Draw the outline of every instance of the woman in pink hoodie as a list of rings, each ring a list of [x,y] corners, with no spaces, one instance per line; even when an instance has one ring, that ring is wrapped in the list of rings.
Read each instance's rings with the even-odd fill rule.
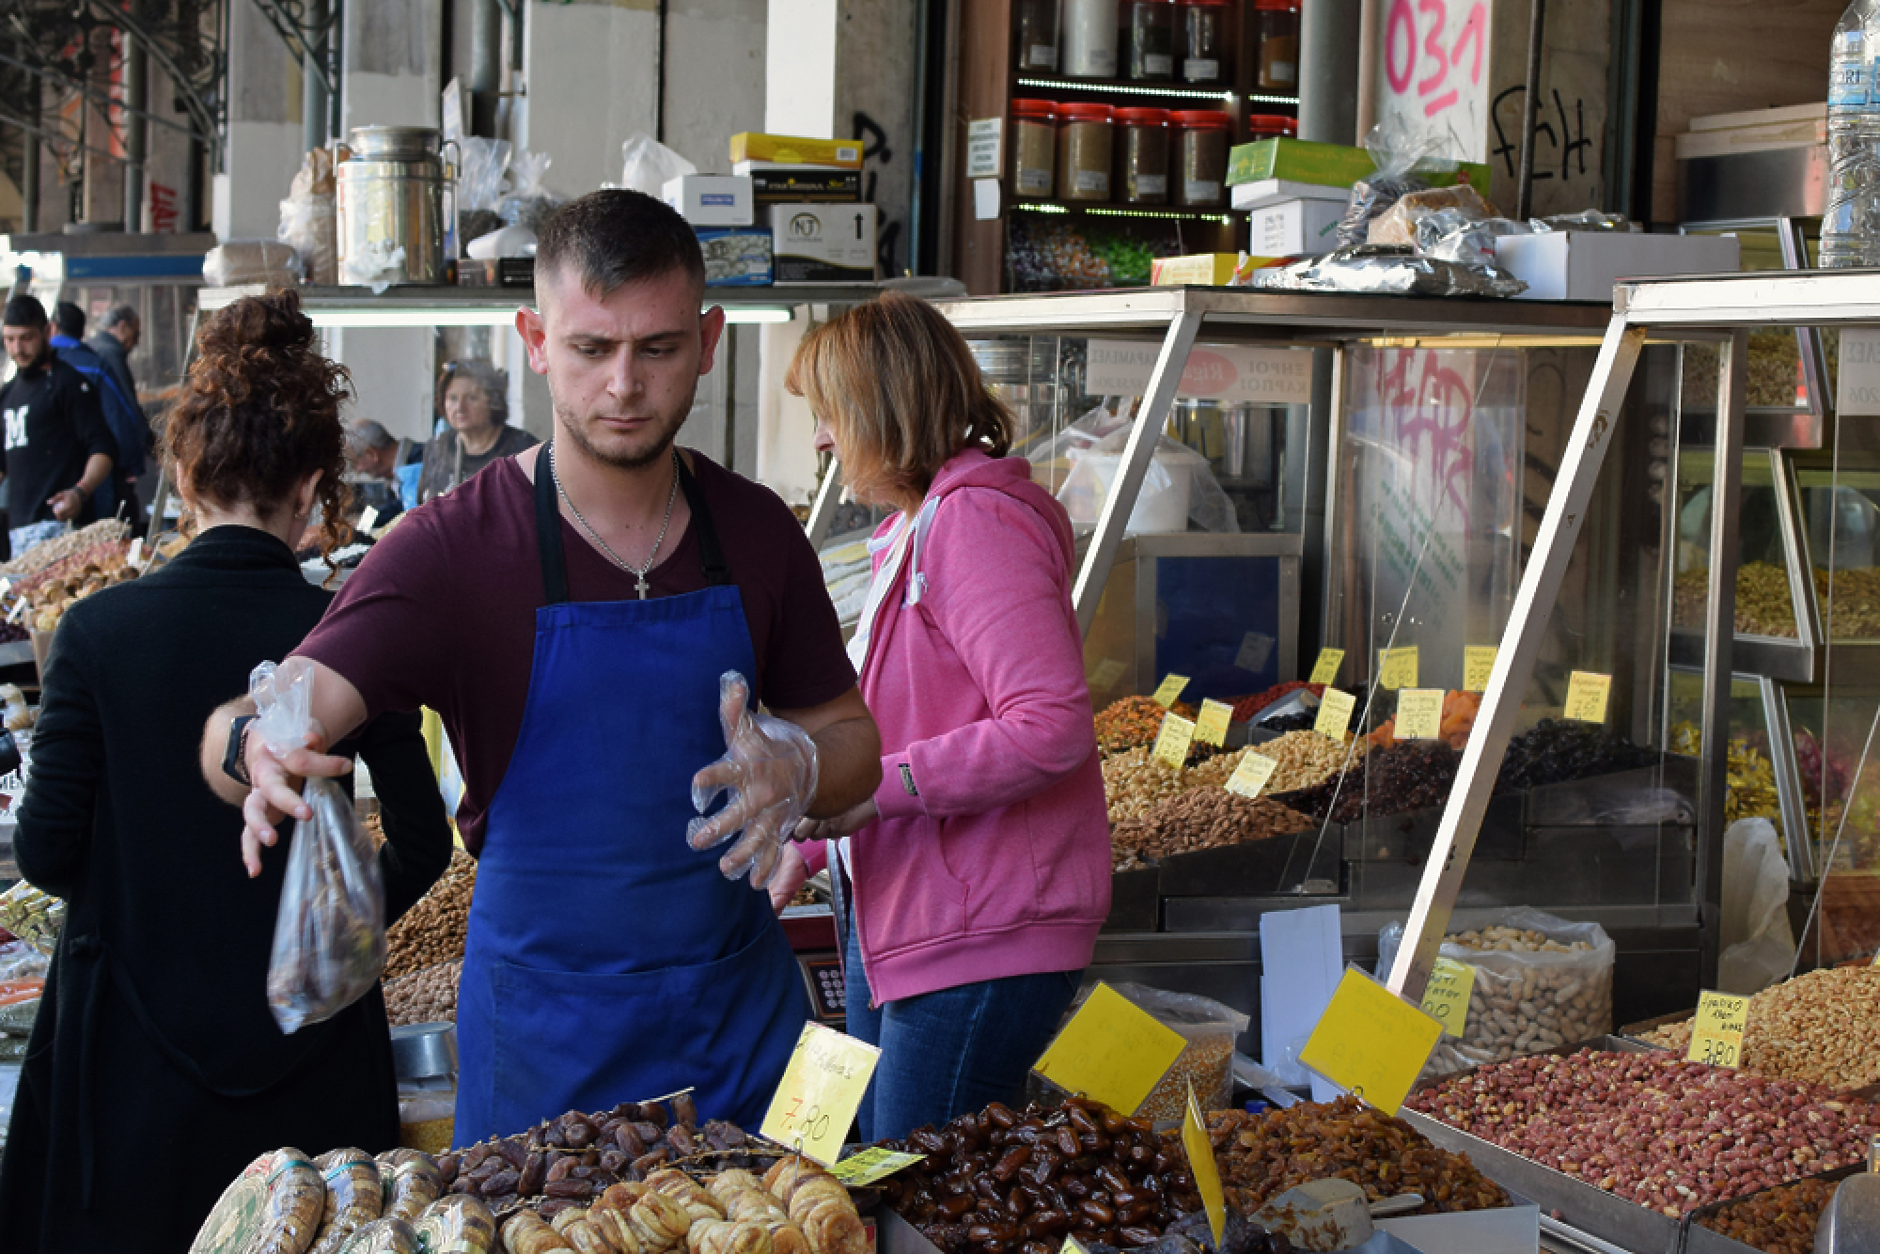
[[[1070,599],[1074,536],[1064,508],[1031,480],[1027,461],[1008,457],[1011,416],[989,392],[964,340],[932,307],[911,297],[891,295],[846,311],[804,338],[785,385],[807,399],[817,420],[816,448],[836,451],[855,497],[899,511],[873,537],[874,581],[850,651],[883,741],[883,783],[875,797],[836,819],[803,824],[799,837],[829,840],[849,878],[846,956],[848,1031],[883,1050],[859,1118],[864,1140],[891,1138],[1016,1095],[1073,997],[1109,907],[1110,852],[1104,795],[1078,627]],[[806,866],[774,888],[793,892]]]

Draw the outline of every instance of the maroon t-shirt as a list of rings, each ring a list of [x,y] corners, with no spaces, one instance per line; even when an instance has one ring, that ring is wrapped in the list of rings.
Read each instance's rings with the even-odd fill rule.
[[[533,660],[536,609],[544,602],[531,481],[512,457],[492,463],[453,492],[413,510],[370,551],[297,652],[330,667],[356,685],[371,713],[435,708],[449,732],[466,784],[457,820],[472,852],[480,847],[485,819],[519,738]],[[836,699],[856,683],[815,553],[791,511],[772,493],[693,452],[691,461],[746,612],[759,674],[753,677],[759,699],[775,709],[807,709]],[[564,519],[561,523],[571,601],[613,601],[635,597],[635,579],[601,554]],[[707,587],[694,529],[690,522],[648,578],[653,597],[691,593]]]

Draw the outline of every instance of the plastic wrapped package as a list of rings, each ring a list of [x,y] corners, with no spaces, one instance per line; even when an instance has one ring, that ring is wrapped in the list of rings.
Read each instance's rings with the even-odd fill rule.
[[[1527,907],[1518,907],[1496,913],[1489,922],[1459,936],[1485,944],[1510,945],[1508,949],[1475,947],[1452,936],[1444,939],[1439,955],[1475,970],[1467,1015],[1460,1038],[1446,1033],[1435,1047],[1424,1074],[1441,1074],[1590,1040],[1612,1031],[1612,975],[1616,946],[1597,923],[1576,923]],[[1378,978],[1387,976],[1403,937],[1404,925],[1393,922],[1380,930]],[[1548,944],[1546,950],[1522,946]],[[1527,934],[1525,942],[1509,933]]]
[[[1173,992],[1133,983],[1112,983],[1109,987],[1185,1039],[1186,1047],[1157,1086],[1132,1115],[1157,1120],[1180,1120],[1185,1114],[1189,1084],[1203,1112],[1227,1108],[1232,1098],[1234,1043],[1250,1022],[1249,1016],[1208,997]],[[1072,1010],[1082,1006],[1088,991],[1080,994]]]
[[[279,239],[294,249],[299,261],[301,276],[305,282],[318,285],[337,284],[338,262],[334,156],[331,150],[322,148],[309,151],[300,170],[293,178],[287,199],[280,202]]]
[[[49,955],[23,941],[15,940],[0,946],[0,983],[9,983],[34,979],[42,980],[47,976],[49,968]]]
[[[21,881],[0,894],[0,926],[42,954],[51,954],[66,917],[66,902]]]
[[[1477,269],[1494,269],[1496,239],[1506,236],[1533,233],[1530,226],[1499,217],[1477,218],[1457,209],[1441,209],[1429,213],[1417,220],[1415,244],[1420,255],[1437,260],[1454,262]]]
[[[551,162],[550,154],[525,151],[513,156],[510,165],[511,189],[496,206],[503,224],[521,226],[539,236],[549,217],[564,203],[563,199],[548,191],[543,182]]]
[[[1306,258],[1287,265],[1256,272],[1254,286],[1262,289],[1395,295],[1511,297],[1527,289],[1527,283],[1497,270],[1417,254],[1416,250],[1407,246],[1366,244]]]
[[[1368,226],[1367,243],[1419,245],[1419,225],[1425,217],[1440,212],[1455,216],[1447,220],[1479,221],[1499,216],[1497,210],[1467,183],[1405,193],[1382,214],[1372,219]]]
[[[309,777],[302,793],[314,816],[295,825],[278,911],[267,983],[269,1009],[285,1033],[329,1018],[373,988],[383,971],[386,952],[383,885],[372,840],[355,816],[352,801],[333,779]],[[266,661],[254,669],[249,687],[260,715],[255,728],[272,751],[282,753],[303,746],[312,727],[311,704],[313,672],[304,659],[292,658],[278,667]]]
[[[504,224],[496,209],[511,157],[510,141],[469,135],[458,142],[461,158],[461,166],[456,188],[458,215],[459,238],[466,243],[500,229]]]
[[[299,282],[298,254],[292,246],[279,240],[233,240],[217,245],[205,254],[202,265],[203,278],[206,285],[216,287],[251,285],[293,286]]]
[[[1033,480],[1053,492],[1077,526],[1095,526],[1119,468],[1134,420],[1099,406],[1029,452]],[[1236,509],[1216,481],[1206,458],[1166,435],[1159,440],[1127,529],[1135,531],[1185,531],[1190,527],[1216,533],[1238,533]]]
[[[1339,244],[1348,247],[1369,242],[1369,222],[1387,212],[1404,194],[1428,188],[1431,184],[1422,174],[1454,171],[1455,161],[1435,156],[1449,141],[1443,133],[1436,131],[1413,132],[1407,123],[1394,117],[1374,127],[1363,143],[1377,167],[1374,173],[1355,182],[1338,233]]]
[[[622,145],[623,168],[620,186],[658,198],[662,197],[665,184],[672,179],[697,172],[697,167],[681,155],[643,132],[635,132]]]
[[[1632,225],[1624,215],[1609,213],[1590,208],[1577,213],[1553,215],[1543,219],[1529,219],[1529,225],[1535,233],[1558,231],[1598,232],[1629,231]]]

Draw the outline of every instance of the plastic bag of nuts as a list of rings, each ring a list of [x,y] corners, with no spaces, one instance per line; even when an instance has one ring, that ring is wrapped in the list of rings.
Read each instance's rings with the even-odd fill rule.
[[[1151,1120],[1181,1120],[1185,1114],[1189,1082],[1203,1112],[1228,1106],[1232,1097],[1232,1056],[1236,1037],[1249,1026],[1249,1016],[1213,999],[1130,983],[1113,983],[1109,987],[1186,1039],[1187,1045],[1161,1081],[1133,1114]],[[1090,990],[1083,991],[1072,1006],[1072,1014],[1081,1007]]]
[[[1588,1041],[1612,1031],[1611,987],[1615,945],[1596,923],[1574,923],[1525,906],[1498,913],[1489,925],[1445,937],[1439,955],[1475,969],[1468,1014],[1461,1037],[1443,1036],[1423,1073],[1445,1074],[1474,1066]],[[1387,972],[1402,939],[1403,925],[1394,922],[1381,930],[1379,972]]]

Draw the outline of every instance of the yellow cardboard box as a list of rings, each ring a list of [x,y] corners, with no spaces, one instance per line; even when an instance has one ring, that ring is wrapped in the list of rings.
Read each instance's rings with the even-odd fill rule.
[[[1198,285],[1209,286],[1226,286],[1237,280],[1245,284],[1253,271],[1272,264],[1275,258],[1251,257],[1246,254],[1209,253],[1156,259],[1152,261],[1152,286]]]
[[[858,170],[862,164],[862,146],[859,141],[847,139],[837,140],[787,136],[748,132],[732,135],[730,143],[730,160],[734,163],[746,161],[778,165],[817,166]]]

